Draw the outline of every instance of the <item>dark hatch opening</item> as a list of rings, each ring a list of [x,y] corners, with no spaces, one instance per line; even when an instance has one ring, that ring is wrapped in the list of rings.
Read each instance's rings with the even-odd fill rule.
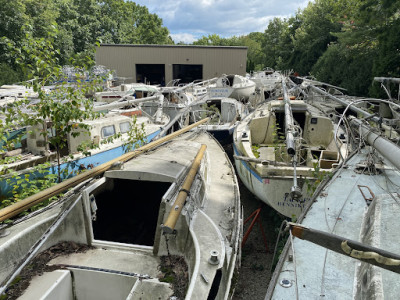
[[[282,137],[284,140],[285,134],[285,127],[286,129],[285,122],[285,114],[284,112],[276,111],[275,113],[276,119],[277,131],[278,137]],[[294,112],[292,111],[293,118],[298,124],[301,128],[303,131],[305,124],[306,116],[305,112]]]
[[[170,187],[170,183],[163,182],[139,181],[116,179],[114,182],[114,188],[110,191],[104,191],[96,195],[97,213],[97,220],[93,222],[93,232],[95,240],[100,240],[149,246],[153,246],[160,204],[162,197]]]
[[[221,113],[222,113],[221,102],[221,100],[219,99],[215,100],[208,100],[206,101],[207,107],[210,107],[215,106],[217,110]]]

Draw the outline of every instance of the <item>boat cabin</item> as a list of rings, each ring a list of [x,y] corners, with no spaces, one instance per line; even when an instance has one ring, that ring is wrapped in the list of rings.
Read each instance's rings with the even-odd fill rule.
[[[121,134],[122,135],[127,133],[131,128],[132,119],[127,116],[116,114],[110,114],[98,119],[84,121],[83,123],[89,126],[89,131],[83,128],[77,126],[69,133],[65,143],[66,143],[62,151],[62,155],[73,154],[79,152],[79,146],[85,143],[93,143],[96,145],[101,145],[101,142],[113,136]],[[41,133],[43,124],[39,124],[37,125],[28,127],[27,132],[29,133],[27,137],[27,150],[36,155],[41,155],[45,154],[47,149],[51,151],[55,150],[53,145],[46,145],[45,137]],[[48,133],[51,138],[55,133],[54,129],[49,122],[47,126]],[[79,132],[79,136],[73,136],[78,132]]]
[[[297,161],[299,165],[312,167],[317,161],[321,169],[331,169],[333,164],[338,162],[339,158],[339,154],[333,139],[333,124],[330,119],[311,106],[300,100],[291,100],[291,106],[297,137],[301,137],[301,149],[297,152],[299,156]],[[266,104],[265,109],[259,109],[256,113],[254,118],[249,123],[252,145],[260,148],[260,158],[273,161],[290,162],[290,158],[287,154],[285,148],[285,118],[284,101],[280,100],[274,100]]]
[[[246,107],[240,102],[235,99],[229,98],[211,98],[194,105],[192,110],[193,114],[191,122],[193,123],[202,119],[206,116],[214,113],[218,115],[218,119],[214,119],[210,122],[216,122],[219,124],[227,124],[234,123],[239,120],[242,115],[246,114]]]

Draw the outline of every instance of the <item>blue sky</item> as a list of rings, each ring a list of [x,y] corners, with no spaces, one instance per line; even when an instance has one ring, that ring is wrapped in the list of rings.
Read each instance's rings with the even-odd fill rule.
[[[305,8],[310,0],[226,0],[225,0],[132,0],[137,4],[145,6],[149,9],[150,13],[154,13],[163,19],[163,25],[167,27],[170,31],[171,35],[175,42],[182,41],[186,43],[190,43],[197,39],[214,33],[223,37],[227,37],[245,35],[251,32],[263,32],[266,28],[269,21],[276,17],[280,17],[284,18],[295,14],[296,10]]]

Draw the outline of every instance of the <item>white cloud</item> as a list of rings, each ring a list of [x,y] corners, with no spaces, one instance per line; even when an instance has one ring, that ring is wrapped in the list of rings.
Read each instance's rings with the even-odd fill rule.
[[[278,0],[134,0],[137,4],[146,6],[151,13],[156,13],[159,17],[163,19],[163,25],[167,27],[170,31],[171,35],[175,42],[183,41],[186,43],[190,43],[204,35],[217,34],[223,37],[239,36],[258,31],[263,31],[267,28],[269,21],[276,17],[288,17],[295,14],[298,9],[303,9],[308,5],[309,0],[288,0],[284,1]]]
[[[175,43],[183,42],[186,44],[190,44],[197,40],[198,38],[199,37],[195,37],[193,34],[187,33],[175,33],[177,34],[172,34],[170,35],[172,39],[173,39]]]

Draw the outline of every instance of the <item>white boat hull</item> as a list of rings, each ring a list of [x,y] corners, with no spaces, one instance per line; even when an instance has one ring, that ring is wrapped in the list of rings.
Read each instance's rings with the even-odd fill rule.
[[[252,85],[241,87],[234,88],[230,96],[228,97],[240,100],[242,99],[246,100],[250,98],[250,96],[254,93],[255,89],[255,82],[254,85]]]
[[[236,172],[244,184],[255,196],[281,214],[287,217],[294,218],[300,216],[304,208],[310,200],[310,197],[303,197],[300,202],[294,200],[288,195],[293,185],[293,178],[289,177],[273,177],[263,178],[253,170],[249,163],[241,160],[235,159]],[[306,196],[307,190],[307,185],[303,183],[302,194]],[[236,148],[234,147],[235,154],[238,155]]]

